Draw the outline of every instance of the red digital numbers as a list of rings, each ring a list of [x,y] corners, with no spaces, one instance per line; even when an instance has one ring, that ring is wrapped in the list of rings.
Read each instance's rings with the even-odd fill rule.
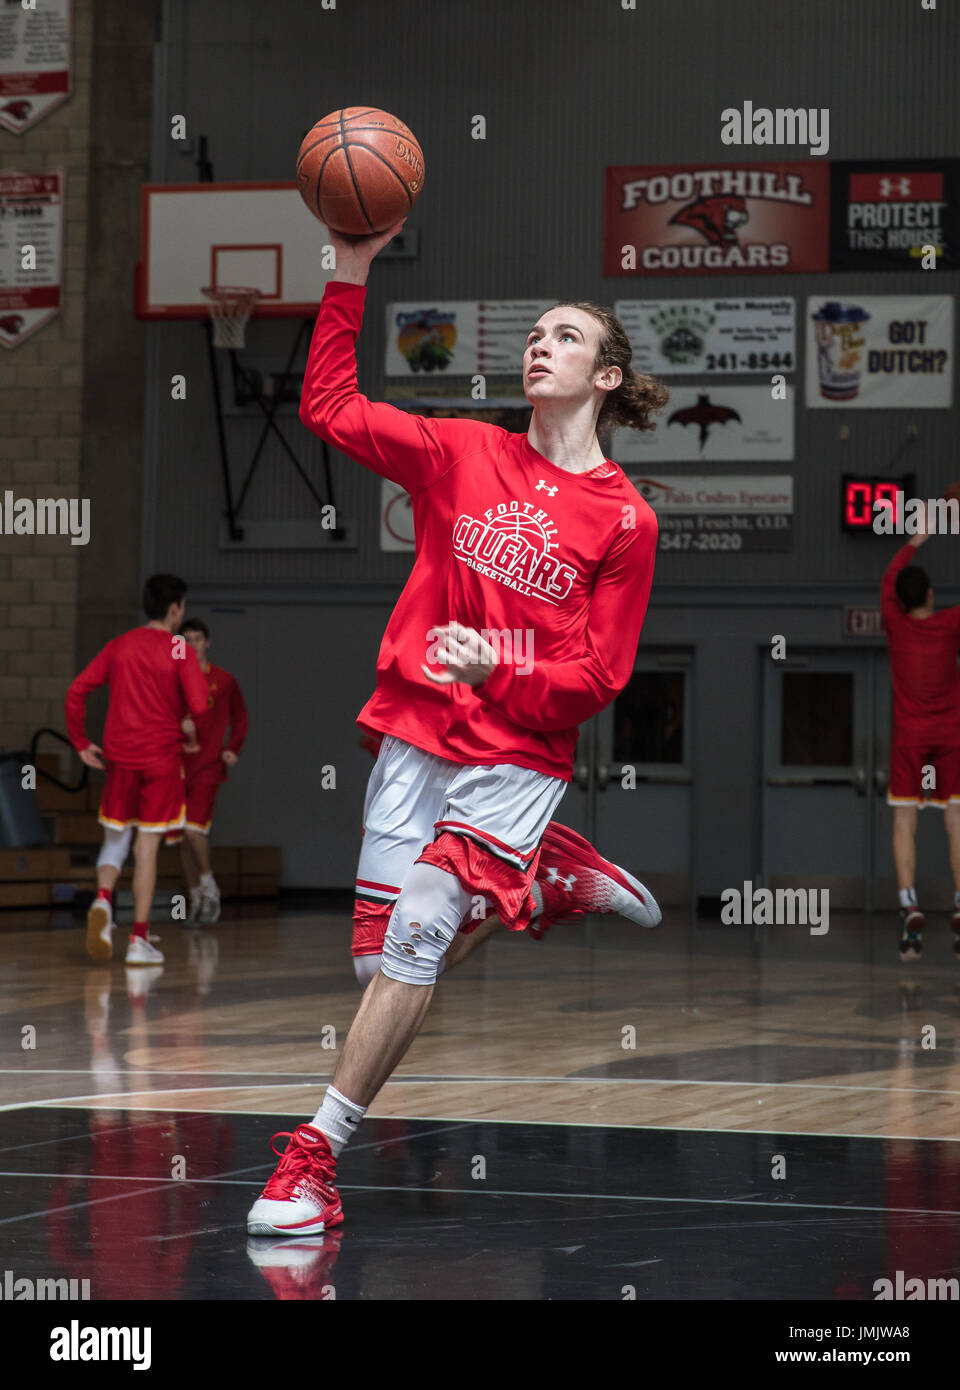
[[[874,488],[870,483],[851,480],[846,483],[844,503],[844,521],[847,528],[872,527],[873,515],[872,506],[874,498]]]
[[[849,531],[860,532],[872,531],[878,511],[877,503],[890,508],[894,514],[894,523],[899,524],[901,510],[900,495],[908,495],[913,483],[913,477],[888,478],[882,479],[844,475],[842,482],[841,507],[842,528]]]

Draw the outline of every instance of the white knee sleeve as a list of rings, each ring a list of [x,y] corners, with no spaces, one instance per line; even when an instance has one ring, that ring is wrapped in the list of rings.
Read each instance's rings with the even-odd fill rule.
[[[97,860],[97,867],[108,866],[116,868],[118,872],[122,870],[130,849],[133,827],[129,826],[122,830],[111,827],[104,827],[104,841]]]
[[[365,990],[375,974],[379,972],[382,958],[380,953],[353,957],[353,961],[356,977],[362,990]],[[438,964],[438,974],[443,972],[445,964],[445,958],[441,958]]]
[[[430,864],[417,862],[406,878],[388,925],[380,968],[389,978],[412,984],[426,985],[435,983],[443,956],[455,937],[470,908],[472,899],[455,876]]]

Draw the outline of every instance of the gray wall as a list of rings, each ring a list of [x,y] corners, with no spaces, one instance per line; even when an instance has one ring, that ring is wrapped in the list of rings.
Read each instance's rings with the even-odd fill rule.
[[[361,388],[375,398],[382,392],[383,307],[394,298],[571,297],[613,302],[617,297],[793,294],[801,321],[806,293],[828,286],[839,293],[957,292],[957,273],[866,275],[604,279],[600,273],[604,166],[609,164],[730,161],[719,137],[721,110],[750,98],[758,105],[830,107],[831,159],[940,156],[958,152],[957,19],[945,2],[933,13],[905,0],[673,0],[624,11],[617,0],[485,0],[339,0],[334,12],[297,0],[166,0],[156,73],[154,181],[184,181],[196,177],[189,159],[168,137],[170,114],[184,113],[192,134],[207,134],[217,180],[289,178],[304,129],[329,109],[366,100],[396,112],[422,137],[427,165],[426,189],[408,224],[421,234],[420,259],[375,265],[359,354]],[[801,587],[826,640],[836,641],[841,603],[872,595],[891,546],[839,534],[837,474],[886,467],[912,424],[919,436],[900,458],[928,496],[958,475],[955,411],[849,412],[850,441],[838,441],[839,416],[805,409],[802,364],[796,383],[796,457],[792,466],[756,465],[752,472],[793,471],[796,480],[795,549],[787,555],[660,554],[646,641],[666,641],[680,628],[698,644],[698,729],[723,710],[733,721],[727,741],[704,740],[696,827],[705,844],[699,891],[712,892],[731,880],[731,853],[747,870],[754,836],[754,668],[725,660],[723,634],[743,631],[732,611],[758,601],[773,608],[757,638],[784,631]],[[203,334],[196,324],[167,324],[148,328],[143,567],[183,570],[198,601],[304,607],[303,629],[317,649],[336,650],[346,681],[319,665],[316,693],[324,714],[349,742],[359,691],[372,689],[375,650],[342,606],[362,593],[384,621],[411,561],[378,551],[378,479],[334,456],[337,509],[357,523],[360,543],[353,551],[239,554],[217,548],[222,497]],[[293,517],[314,505],[272,442],[250,497],[250,517]],[[256,794],[238,777],[229,812],[233,838],[258,839]],[[282,357],[295,326],[260,323],[250,329],[252,360]],[[274,673],[278,684],[313,679],[295,636]],[[284,425],[315,479],[320,477],[318,444],[287,414]],[[958,574],[948,540],[929,547],[943,599]],[[257,421],[232,419],[229,427],[238,460],[249,453]],[[188,400],[171,402],[168,382],[175,371],[188,374]],[[360,769],[342,822],[354,826],[363,792]],[[312,881],[349,883],[353,867],[348,854],[341,869]],[[487,141],[470,139],[470,119],[478,112],[487,117]],[[219,645],[217,657],[234,668],[245,658]],[[305,720],[296,737],[309,748],[311,726]]]

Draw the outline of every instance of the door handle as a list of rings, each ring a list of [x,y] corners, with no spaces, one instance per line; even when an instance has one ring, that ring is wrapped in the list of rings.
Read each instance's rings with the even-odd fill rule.
[[[859,768],[847,774],[829,775],[768,776],[765,780],[766,785],[780,787],[853,786],[859,795],[864,795],[866,791],[866,774],[864,768]]]
[[[573,769],[573,779],[579,787],[584,789],[588,788],[590,779],[589,765],[585,763],[576,763]]]
[[[882,768],[876,768],[874,774],[874,782],[877,793],[882,795],[886,792],[889,784],[889,776],[888,769]]]
[[[597,784],[600,789],[605,790],[610,778],[610,769],[608,765],[602,763],[597,766]]]

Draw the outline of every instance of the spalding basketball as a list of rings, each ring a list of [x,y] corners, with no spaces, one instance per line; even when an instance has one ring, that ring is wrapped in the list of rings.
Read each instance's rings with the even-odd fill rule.
[[[298,186],[308,209],[330,228],[346,234],[367,235],[385,230],[409,213],[421,192],[424,179],[424,161],[419,142],[407,126],[395,116],[376,108],[351,107],[332,112],[314,125],[303,140],[298,155],[296,170]]]

